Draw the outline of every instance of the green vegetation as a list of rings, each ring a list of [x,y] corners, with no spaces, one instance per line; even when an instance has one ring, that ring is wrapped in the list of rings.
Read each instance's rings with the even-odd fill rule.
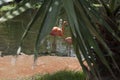
[[[63,14],[68,17],[66,18],[69,23],[71,35],[73,42],[73,46],[76,53],[78,59],[80,63],[83,68],[83,71],[86,71],[84,65],[82,61],[81,52],[91,70],[91,72],[95,79],[91,79],[94,80],[103,80],[104,77],[110,77],[106,80],[119,80],[120,70],[120,21],[120,0],[44,0],[44,1],[38,9],[36,13],[32,18],[24,32],[20,42],[18,42],[19,44],[17,53],[21,52],[24,42],[24,40],[29,33],[30,29],[33,27],[38,27],[39,31],[36,39],[34,51],[34,61],[38,60],[37,59],[38,52],[41,47],[42,42],[44,38],[48,35],[58,19],[61,18],[60,13],[64,13]],[[11,19],[21,14],[30,8],[37,3],[35,0],[23,0],[19,5],[19,6],[5,14],[0,18],[0,23],[2,23]],[[95,4],[100,4],[98,5],[93,5]],[[100,7],[98,8],[96,10],[96,7]],[[40,22],[39,23],[39,24],[36,23]],[[10,13],[9,15],[7,14]],[[93,65],[90,64],[92,63]]]
[[[51,74],[46,74],[42,76],[43,75],[36,75],[31,78],[27,79],[28,80],[85,80],[86,77],[84,73],[83,75],[83,72],[75,71],[77,72],[73,71],[58,71],[58,72]]]
[[[13,5],[7,5],[9,6],[5,6],[1,8],[0,7],[0,11],[8,11],[14,9],[16,7]]]

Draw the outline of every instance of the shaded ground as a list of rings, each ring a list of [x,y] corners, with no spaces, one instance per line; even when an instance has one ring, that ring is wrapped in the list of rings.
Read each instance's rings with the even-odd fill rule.
[[[36,66],[34,70],[33,68],[33,55],[23,55],[25,54],[18,56],[17,60],[14,59],[16,58],[12,56],[8,56],[0,57],[0,80],[5,79],[12,79],[24,77],[28,77],[33,75],[36,74],[40,73],[42,74],[55,72],[61,70],[82,70],[76,57],[65,57],[49,56],[43,56],[39,57],[39,58],[37,62],[37,66]]]

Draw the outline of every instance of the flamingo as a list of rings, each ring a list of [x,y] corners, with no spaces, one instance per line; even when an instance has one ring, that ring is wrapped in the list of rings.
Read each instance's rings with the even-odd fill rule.
[[[72,43],[72,38],[70,37],[66,37],[65,39],[65,43],[66,42],[71,45]]]
[[[53,28],[50,34],[50,35],[54,36],[54,40],[52,44],[53,50],[51,51],[56,52],[55,49],[56,51],[56,36],[58,36],[63,37],[64,41],[65,40],[66,43],[68,43],[68,52],[69,50],[68,55],[69,57],[71,52],[69,51],[71,50],[72,38],[70,37],[68,37],[64,39],[64,37],[62,36],[64,36],[64,27],[69,24],[68,23],[67,21],[64,21],[63,24],[61,19],[60,22],[59,22],[61,26],[63,26],[61,28],[56,26],[54,27]],[[61,25],[61,24],[62,24],[63,25]]]
[[[67,21],[64,21],[62,24],[62,19],[60,19],[60,22],[59,22],[61,26],[58,27],[58,26],[53,27],[50,33],[50,35],[54,37],[54,39],[52,45],[52,50],[53,48],[52,52],[56,52],[56,37],[58,36],[63,37],[64,35],[64,28],[67,24]]]
[[[67,37],[66,36],[65,41],[68,45],[67,49],[69,52],[68,51],[68,55],[69,57],[71,53],[70,49],[71,50],[72,38],[71,37]]]

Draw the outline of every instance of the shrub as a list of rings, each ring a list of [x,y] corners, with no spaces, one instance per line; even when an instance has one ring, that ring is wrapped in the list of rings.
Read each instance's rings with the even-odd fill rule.
[[[32,80],[85,80],[86,77],[84,73],[83,72],[75,71],[58,71],[58,72],[51,74],[46,74],[42,76],[41,75],[37,75],[32,78]]]

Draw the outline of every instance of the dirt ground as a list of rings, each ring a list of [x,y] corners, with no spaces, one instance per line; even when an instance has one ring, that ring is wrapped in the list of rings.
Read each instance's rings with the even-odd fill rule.
[[[8,56],[0,57],[0,80],[1,80],[5,79],[4,80],[8,79],[12,80],[16,78],[28,77],[33,75],[36,74],[40,73],[41,74],[51,73],[61,70],[82,70],[78,61],[76,57],[66,57],[50,56],[42,56],[38,58],[37,62],[37,66],[35,66],[34,70],[33,67],[33,55],[27,55],[23,54],[21,55],[16,58],[13,56]]]

